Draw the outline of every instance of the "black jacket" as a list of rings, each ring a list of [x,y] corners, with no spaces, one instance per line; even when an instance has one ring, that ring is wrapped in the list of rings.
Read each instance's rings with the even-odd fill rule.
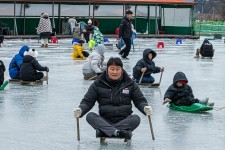
[[[81,117],[86,114],[89,110],[91,110],[95,103],[97,101],[99,105],[99,114],[104,118],[113,123],[116,123],[124,119],[130,115],[132,114],[132,105],[131,101],[133,100],[134,105],[144,114],[144,106],[148,106],[147,100],[146,100],[137,84],[130,78],[126,72],[127,71],[123,71],[123,76],[121,81],[120,83],[115,85],[107,80],[107,76],[106,71],[102,73],[102,74],[89,88],[87,93],[85,95],[81,102],[79,107],[83,110],[82,111]]]
[[[5,67],[4,63],[0,60],[0,87],[2,85],[4,81],[4,77]]]
[[[159,73],[161,68],[154,65],[156,64],[152,61],[156,56],[157,54],[151,49],[145,49],[143,53],[143,59],[139,60],[133,69],[133,77],[136,79],[140,79],[140,78],[142,74],[141,69],[145,67],[147,68],[147,70],[144,75],[144,76],[148,76],[153,73]],[[150,54],[151,52],[153,57],[151,61],[148,57],[149,52]]]
[[[213,57],[214,53],[213,47],[211,43],[207,40],[204,40],[204,41],[200,49],[200,54],[204,57]]]
[[[127,19],[127,17],[124,17],[121,21],[119,28],[119,38],[122,38],[120,37],[125,38],[131,38],[132,36],[132,32],[133,34],[132,29],[132,25],[131,27],[132,23],[131,20]]]
[[[83,34],[87,35],[94,34],[94,28],[96,28],[92,25],[88,26],[90,25],[86,25],[85,28],[86,32]]]
[[[42,67],[34,57],[27,55],[23,57],[23,62],[20,70],[20,74],[21,80],[30,81],[34,81],[37,79],[35,78],[33,77],[37,75],[37,70],[40,71],[47,71],[47,67]]]
[[[187,84],[186,84],[181,87],[177,87],[176,84],[179,81],[186,81],[188,84],[188,81],[184,73],[182,72],[177,72],[174,77],[173,79],[173,83],[167,90],[164,96],[164,101],[167,98],[171,99],[174,104],[179,106],[180,105],[184,105],[182,104],[188,103],[193,101],[194,97],[191,87]]]

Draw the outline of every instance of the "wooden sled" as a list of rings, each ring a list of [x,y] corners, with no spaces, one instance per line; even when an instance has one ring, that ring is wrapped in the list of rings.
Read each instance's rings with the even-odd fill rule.
[[[198,56],[194,56],[194,58],[199,59],[212,59],[212,57],[208,57]]]
[[[159,83],[141,83],[140,81],[142,80],[144,73],[142,73],[142,75],[138,84],[140,87],[145,87],[150,88],[155,87],[159,87],[162,79],[163,72],[161,72]]]
[[[84,75],[84,80],[96,80],[97,76],[96,75],[92,77],[86,77],[88,76],[85,77]]]
[[[84,59],[82,58],[73,58],[74,60],[86,60],[87,58],[86,56]]]
[[[125,138],[111,137],[98,137],[96,138],[100,138],[100,143],[104,143],[106,139],[124,139],[124,142],[128,142],[129,140]]]
[[[39,85],[43,84],[43,80],[29,81],[25,81],[21,80],[20,83],[22,85]]]
[[[9,83],[20,83],[21,80],[19,79],[9,79]]]

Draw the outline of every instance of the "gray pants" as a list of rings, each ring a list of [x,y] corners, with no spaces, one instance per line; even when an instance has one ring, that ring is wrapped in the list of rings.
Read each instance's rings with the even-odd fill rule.
[[[132,131],[137,128],[140,123],[140,117],[137,115],[131,115],[117,123],[115,123],[115,124],[108,121],[104,118],[97,114],[93,112],[91,112],[87,114],[86,119],[89,124],[96,130],[97,129],[104,133],[106,135],[110,137],[113,135],[116,130],[130,130]]]

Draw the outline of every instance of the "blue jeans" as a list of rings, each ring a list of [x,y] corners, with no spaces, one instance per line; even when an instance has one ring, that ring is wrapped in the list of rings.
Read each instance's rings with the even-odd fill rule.
[[[154,83],[155,81],[155,79],[150,75],[148,76],[143,76],[141,83]],[[137,78],[136,83],[140,83],[139,82],[140,79],[138,79]]]

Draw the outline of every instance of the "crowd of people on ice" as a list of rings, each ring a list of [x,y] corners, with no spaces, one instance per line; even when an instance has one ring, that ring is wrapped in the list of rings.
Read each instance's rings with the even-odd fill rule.
[[[106,48],[104,45],[104,39],[103,35],[98,28],[92,25],[92,21],[88,20],[87,24],[82,29],[75,19],[76,18],[72,18],[68,21],[71,26],[71,34],[73,34],[73,42],[72,42],[74,51],[72,55],[73,60],[79,58],[85,60],[82,70],[85,79],[96,79],[90,86],[87,92],[77,108],[74,109],[74,116],[78,118],[82,117],[87,113],[86,117],[87,121],[96,131],[98,137],[117,137],[131,139],[132,135],[132,131],[136,129],[140,123],[140,118],[138,115],[132,114],[132,101],[137,109],[145,115],[152,115],[152,108],[151,108],[139,87],[138,83],[154,83],[155,79],[151,75],[157,73],[164,72],[164,67],[160,67],[156,66],[154,60],[157,55],[155,51],[149,48],[144,50],[142,59],[139,60],[133,68],[133,78],[130,77],[124,69],[122,60],[128,59],[129,54],[134,37],[135,38],[133,26],[131,20],[133,12],[128,10],[125,17],[122,20],[119,26],[119,36],[120,44],[124,43],[125,47],[119,46],[120,51],[119,54],[122,58],[116,57],[111,57],[107,62],[105,59]],[[43,79],[44,75],[41,71],[49,71],[49,67],[44,67],[40,65],[37,59],[38,55],[37,51],[25,45],[19,51],[12,59],[9,65],[9,74],[11,79],[15,79],[27,81],[34,81]],[[179,106],[189,106],[195,103],[203,103],[213,107],[214,102],[209,102],[208,98],[201,100],[194,97],[192,90],[185,73],[181,72],[177,72],[174,76],[173,82],[166,91],[163,104],[170,103]],[[37,28],[37,32],[40,36],[41,40],[41,47],[45,47],[48,48],[48,40],[51,36],[52,32],[51,22],[47,13],[42,13],[39,24]],[[200,48],[196,52],[196,57],[202,56],[205,57],[213,57],[214,51],[212,44],[207,40],[205,40]],[[0,87],[4,86],[4,73],[6,69],[4,63],[0,60]],[[95,104],[97,101],[99,105],[99,114],[93,112],[89,112]],[[89,48],[88,52],[84,50],[83,43],[89,43]]]

